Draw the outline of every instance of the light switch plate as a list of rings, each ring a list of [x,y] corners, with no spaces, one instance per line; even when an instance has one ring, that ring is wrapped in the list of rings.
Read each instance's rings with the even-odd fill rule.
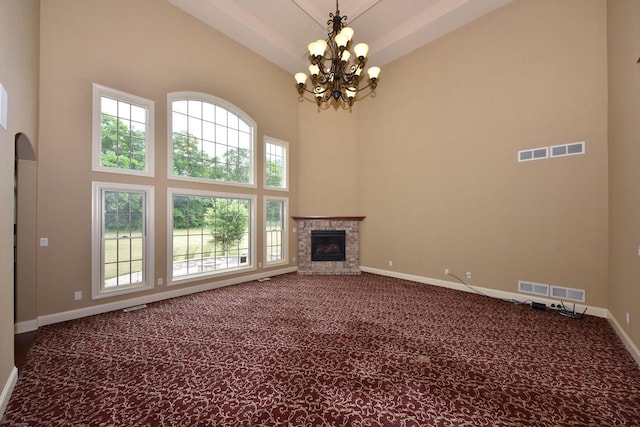
[[[3,85],[0,82],[0,124],[6,131],[7,127],[7,117],[8,99],[8,95]]]

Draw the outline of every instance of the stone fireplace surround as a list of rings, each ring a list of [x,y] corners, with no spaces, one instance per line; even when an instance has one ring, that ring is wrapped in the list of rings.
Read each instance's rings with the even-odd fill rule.
[[[294,216],[293,218],[297,223],[298,245],[298,274],[305,275],[357,275],[361,273],[359,265],[359,224],[366,218],[362,216]],[[343,261],[311,261],[311,230],[345,230],[346,234],[345,249],[347,258]]]

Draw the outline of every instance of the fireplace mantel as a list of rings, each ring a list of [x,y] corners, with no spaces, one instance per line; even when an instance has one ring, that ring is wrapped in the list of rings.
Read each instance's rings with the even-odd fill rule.
[[[297,221],[315,220],[320,221],[355,221],[362,222],[366,217],[364,216],[293,216],[292,218]]]
[[[360,274],[359,261],[359,226],[366,216],[291,216],[297,222],[298,244],[298,274]],[[346,256],[344,261],[326,261],[312,260],[311,252],[312,246],[312,232],[318,230],[345,230],[345,246]]]

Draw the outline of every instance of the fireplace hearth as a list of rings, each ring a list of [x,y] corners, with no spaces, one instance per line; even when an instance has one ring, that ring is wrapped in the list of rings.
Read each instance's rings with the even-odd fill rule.
[[[298,274],[341,275],[355,275],[360,274],[359,259],[359,226],[365,217],[313,217],[292,217],[297,223],[298,245]]]

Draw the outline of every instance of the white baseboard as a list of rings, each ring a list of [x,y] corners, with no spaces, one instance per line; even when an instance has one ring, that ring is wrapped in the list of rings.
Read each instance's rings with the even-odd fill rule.
[[[14,333],[17,334],[34,331],[38,329],[38,321],[37,319],[33,319],[31,320],[19,322],[14,325]]]
[[[412,275],[385,270],[360,266],[361,270],[365,272],[427,284],[468,292],[474,292],[472,289],[458,282],[451,282],[438,279]],[[503,299],[519,301],[527,301],[535,299],[536,302],[544,303],[548,306],[553,303],[558,303],[557,299],[553,300],[536,296],[532,296],[486,288],[473,285],[473,288],[489,297]],[[575,308],[577,312],[581,313],[587,308],[586,313],[595,316],[603,318],[608,318],[608,310],[604,308],[576,304]],[[573,308],[573,302],[570,307]]]
[[[608,319],[610,323],[616,332],[623,342],[625,346],[632,356],[640,368],[640,349],[636,345],[631,339],[621,326],[615,317],[609,312]]]
[[[623,342],[625,346],[640,367],[640,350],[627,334],[617,321],[607,309],[603,308],[576,304],[576,311],[581,312],[586,308],[588,314],[607,319]],[[474,292],[460,283],[406,274],[361,266],[361,270],[365,272],[412,281],[420,283],[429,284],[467,292]],[[496,298],[520,301],[532,299],[531,297],[518,293],[514,293],[473,286],[476,289],[488,296]],[[548,305],[552,303],[557,303],[557,300],[535,297],[536,302],[543,302]]]
[[[267,277],[290,273],[297,271],[297,267],[288,267],[288,268],[257,273],[252,275],[218,281],[195,286],[187,287],[145,296],[114,302],[63,312],[40,316],[38,317],[37,326],[42,326],[104,313],[138,305],[151,303],[163,300],[192,294],[214,289],[253,281]],[[22,327],[33,326],[30,322],[29,325],[20,325]],[[15,326],[17,331],[18,325]]]
[[[14,366],[4,386],[0,395],[0,420],[1,420],[7,407],[10,398],[14,388],[17,382],[18,376],[18,369]]]

